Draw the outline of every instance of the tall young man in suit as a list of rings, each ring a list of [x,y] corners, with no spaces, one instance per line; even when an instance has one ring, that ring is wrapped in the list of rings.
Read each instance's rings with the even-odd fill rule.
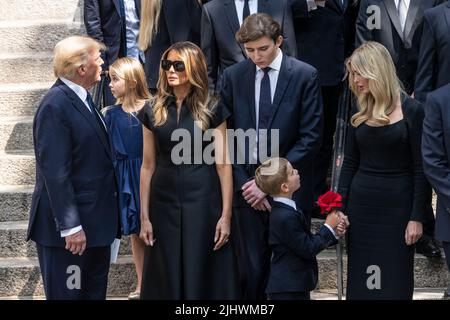
[[[425,101],[428,93],[449,83],[450,83],[450,0],[440,5],[425,12],[424,19],[423,35],[421,45],[418,68],[416,77],[415,92],[415,97],[420,101]]]
[[[102,60],[100,50],[104,49],[103,45],[89,37],[73,36],[60,41],[55,47],[54,70],[58,79],[43,99],[35,115],[33,126],[34,147],[36,159],[36,184],[32,199],[27,240],[31,239],[36,242],[40,267],[47,299],[105,299],[110,259],[110,245],[120,232],[113,158],[110,141],[102,117],[95,107],[87,90],[94,86],[100,79]]]
[[[443,0],[363,0],[360,5],[360,9],[357,21],[356,42],[356,47],[367,41],[377,41],[386,47],[390,53],[395,64],[398,76],[402,83],[406,92],[411,95],[414,91],[414,87],[421,43],[422,39],[423,19],[424,12],[428,9],[440,4]],[[428,185],[427,196],[426,219],[424,222],[424,234],[416,245],[416,251],[429,257],[440,257],[440,251],[434,239],[434,231],[435,219],[432,207],[432,190]],[[371,11],[370,8],[375,6],[379,10]],[[368,14],[368,10],[372,15]],[[374,21],[378,19],[381,21]]]
[[[318,69],[324,108],[324,129],[322,146],[314,162],[314,194],[315,200],[330,188],[327,179],[333,152],[333,140],[336,124],[336,119],[340,93],[343,87],[342,81],[344,77],[345,68],[344,64],[345,60],[354,51],[355,23],[358,11],[359,1],[355,0],[336,0],[316,1],[316,8],[311,8],[307,14],[305,13],[303,0],[291,0],[294,17],[294,23],[298,53],[296,58],[310,64]],[[313,214],[317,217],[321,217],[318,211],[316,206]]]
[[[138,41],[140,21],[141,4],[141,0],[84,0],[84,22],[87,34],[93,38],[103,43],[107,46],[107,50],[103,56],[105,71],[117,59],[123,57],[132,57],[144,63],[145,59],[143,54],[138,47]],[[105,86],[106,100],[107,105],[114,104],[115,100],[111,93],[108,80]]]
[[[447,266],[450,272],[450,156],[450,149],[449,145],[450,135],[450,83],[428,94],[425,111],[425,116],[423,130],[422,151],[424,172],[437,194],[436,225],[436,238],[442,242],[447,262]],[[450,299],[450,285],[444,293],[444,299]]]
[[[229,66],[247,59],[247,54],[243,45],[236,40],[235,35],[238,30],[247,16],[256,13],[267,13],[281,25],[284,38],[282,49],[287,54],[295,57],[297,49],[294,30],[292,13],[289,0],[213,0],[204,5],[201,24],[202,30],[201,46],[207,60],[210,90],[220,91],[221,76],[224,70]],[[299,0],[305,4],[307,0]]]
[[[237,39],[244,47],[249,58],[226,69],[223,75],[223,84],[220,95],[222,104],[232,113],[227,126],[231,129],[257,133],[244,142],[234,139],[230,142],[233,147],[234,208],[237,222],[239,247],[238,258],[241,273],[243,277],[245,297],[251,299],[263,299],[270,261],[270,251],[268,245],[268,215],[271,207],[268,198],[256,185],[253,177],[258,163],[264,160],[265,156],[279,156],[287,158],[302,175],[302,188],[292,196],[297,205],[307,214],[311,210],[313,202],[312,187],[312,168],[313,160],[320,146],[322,127],[322,104],[317,70],[311,66],[287,55],[279,49],[283,41],[280,25],[268,15],[259,13],[251,15],[246,19],[237,34]],[[274,152],[269,151],[267,155],[261,154],[262,144],[267,137],[267,145],[275,146]],[[278,138],[272,139],[272,133],[278,133]],[[239,159],[240,154],[244,159]]]

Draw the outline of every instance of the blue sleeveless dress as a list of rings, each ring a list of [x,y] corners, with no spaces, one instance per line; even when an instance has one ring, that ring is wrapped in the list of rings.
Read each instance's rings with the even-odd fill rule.
[[[139,197],[140,171],[142,163],[143,151],[143,145],[142,128],[140,122],[136,117],[135,113],[128,113],[123,110],[121,105],[115,105],[107,108],[105,112],[105,121],[110,135],[114,150],[116,161],[116,174],[119,193],[119,202],[121,217],[121,229],[123,235],[139,234],[140,230],[140,201]]]

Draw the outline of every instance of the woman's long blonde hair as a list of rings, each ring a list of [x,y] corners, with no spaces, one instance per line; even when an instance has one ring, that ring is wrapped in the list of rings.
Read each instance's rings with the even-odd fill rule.
[[[375,123],[379,125],[386,125],[390,123],[388,115],[394,111],[399,93],[403,92],[401,83],[397,76],[395,66],[387,49],[382,45],[376,42],[367,42],[355,50],[346,63],[347,71],[349,74],[349,86],[353,93],[357,96],[358,104],[358,112],[351,117],[351,124],[356,127],[370,119]],[[366,94],[359,91],[357,85],[354,81],[354,73],[358,73],[362,77],[368,79],[369,93]]]
[[[163,0],[141,0],[141,15],[140,24],[139,39],[138,43],[140,50],[144,51],[150,48],[153,40],[158,31],[159,19],[160,19],[161,5]]]
[[[111,77],[116,76],[119,78],[124,79],[126,93],[121,97],[117,98],[116,104],[121,104],[133,108],[137,111],[136,107],[139,101],[143,101],[148,100],[151,96],[148,90],[144,70],[140,62],[134,58],[124,57],[116,60],[109,68],[109,74]]]
[[[167,59],[169,52],[173,50],[178,54],[185,65],[186,76],[191,86],[190,91],[185,99],[186,104],[195,121],[199,121],[201,125],[201,130],[208,130],[212,114],[211,110],[218,101],[209,94],[208,86],[207,67],[205,58],[200,48],[196,45],[190,42],[179,42],[174,44],[166,50],[162,56],[162,60]],[[155,121],[154,126],[162,126],[167,120],[168,111],[167,110],[167,99],[174,95],[173,88],[169,85],[166,72],[160,66],[159,79],[157,85],[157,93],[153,99],[153,112]]]

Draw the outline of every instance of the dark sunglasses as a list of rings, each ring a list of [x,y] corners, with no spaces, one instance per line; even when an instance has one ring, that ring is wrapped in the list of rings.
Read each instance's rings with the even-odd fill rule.
[[[173,61],[165,59],[161,61],[161,66],[163,70],[168,71],[170,70],[171,66],[173,66],[175,71],[177,72],[181,72],[185,71],[185,66],[184,62],[180,61]]]

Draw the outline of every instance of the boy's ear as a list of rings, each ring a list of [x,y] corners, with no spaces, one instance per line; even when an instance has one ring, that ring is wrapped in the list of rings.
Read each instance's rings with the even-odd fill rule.
[[[290,191],[289,188],[288,184],[286,183],[282,183],[282,185],[280,187],[280,191],[283,193],[288,193]]]

